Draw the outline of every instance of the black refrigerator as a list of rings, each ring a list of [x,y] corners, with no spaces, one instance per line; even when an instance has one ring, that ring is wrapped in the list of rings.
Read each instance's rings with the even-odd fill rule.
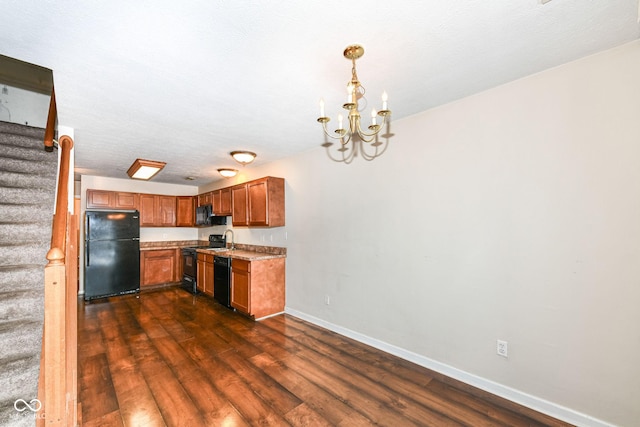
[[[139,292],[140,288],[139,211],[88,211],[85,216],[85,248],[84,277],[85,289],[84,300],[90,300],[96,298]]]

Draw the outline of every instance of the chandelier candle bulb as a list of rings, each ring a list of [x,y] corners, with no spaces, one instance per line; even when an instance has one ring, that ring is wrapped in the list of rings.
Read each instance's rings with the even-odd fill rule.
[[[321,118],[325,117],[325,104],[323,98],[321,98],[320,101],[320,116]]]
[[[349,83],[347,87],[348,87],[349,96],[348,97],[348,103],[352,105],[357,105],[356,85],[352,83]]]
[[[388,105],[387,103],[388,99],[388,95],[387,95],[386,91],[383,91],[382,98],[382,102],[383,102],[382,106],[382,110],[386,110],[388,109]]]
[[[342,129],[343,127],[342,128],[343,122],[343,117],[340,113],[338,116],[338,129]]]
[[[372,125],[376,125],[377,124],[376,119],[377,113],[375,109],[372,109],[371,116],[372,121]]]

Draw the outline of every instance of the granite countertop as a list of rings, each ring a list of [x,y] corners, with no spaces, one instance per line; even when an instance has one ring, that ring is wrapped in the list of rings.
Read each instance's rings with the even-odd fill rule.
[[[144,242],[140,242],[140,251],[151,250],[174,249],[185,247],[208,245],[208,241],[203,242],[196,240],[192,240],[188,241],[162,241]]]
[[[203,248],[195,250],[197,253],[201,253],[228,257],[234,259],[240,259],[248,261],[254,261],[271,259],[282,258],[286,258],[286,253],[277,253],[261,252],[253,250],[239,249],[230,250],[230,249],[223,250],[219,249],[212,250],[212,249]]]
[[[196,249],[196,252],[201,253],[224,256],[232,258],[241,259],[249,261],[253,261],[280,258],[286,258],[286,248],[265,246],[251,245],[237,243],[234,250],[219,248],[212,249],[204,248]],[[185,247],[204,246],[208,246],[209,241],[202,241],[194,240],[192,241],[168,241],[140,242],[140,251],[171,249],[176,249]]]

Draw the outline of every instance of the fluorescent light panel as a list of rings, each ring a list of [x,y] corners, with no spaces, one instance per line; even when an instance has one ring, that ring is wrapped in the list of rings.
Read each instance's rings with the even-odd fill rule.
[[[127,172],[128,176],[133,179],[148,180],[155,176],[159,171],[163,169],[166,163],[157,161],[146,160],[142,159],[136,159]]]

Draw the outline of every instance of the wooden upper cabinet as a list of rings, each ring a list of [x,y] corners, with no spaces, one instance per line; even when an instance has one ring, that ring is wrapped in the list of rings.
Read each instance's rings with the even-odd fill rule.
[[[140,210],[140,227],[194,227],[196,206],[212,205],[213,214],[219,216],[232,216],[232,225],[237,226],[266,227],[277,227],[285,225],[285,190],[283,178],[267,177],[212,191],[195,196],[171,196],[97,190],[87,190],[86,201],[86,209],[107,209]]]
[[[113,201],[113,192],[109,191],[99,190],[87,190],[86,199],[86,207],[89,209],[108,209],[112,207]]]
[[[143,227],[156,226],[156,210],[155,206],[156,196],[149,194],[140,194],[139,199],[140,222],[140,226]]]
[[[158,217],[160,226],[176,226],[176,196],[158,196]]]
[[[227,187],[219,190],[220,196],[220,212],[215,214],[219,215],[228,216],[232,215],[232,205],[231,188]]]
[[[212,192],[206,192],[208,193],[201,194],[197,196],[197,205],[198,207],[208,205],[212,205]]]
[[[267,177],[231,187],[232,211],[232,222],[234,226],[276,227],[285,225],[284,188],[284,178]]]
[[[176,199],[176,226],[181,227],[193,227],[195,224],[195,209],[196,197],[192,196],[177,196]]]
[[[122,192],[103,190],[93,190],[89,189],[87,192],[86,205],[87,209],[114,209],[133,210],[138,209],[138,200],[139,196],[138,193]]]
[[[171,227],[176,226],[176,196],[170,196],[146,194],[139,194],[140,227]]]
[[[138,193],[118,192],[114,192],[114,199],[113,203],[115,209],[138,210],[138,205],[139,195]]]
[[[285,225],[284,198],[284,179],[271,177],[267,177],[247,183],[248,197],[248,226],[276,227]]]
[[[212,210],[214,215],[220,215],[221,210],[220,206],[221,204],[221,198],[220,196],[221,190],[215,190],[213,191],[212,192]]]
[[[233,226],[248,226],[248,199],[247,184],[241,184],[231,187],[232,209],[232,222]]]
[[[232,215],[231,187],[221,189],[212,191],[212,201],[213,211],[215,215],[222,216],[228,216]]]

